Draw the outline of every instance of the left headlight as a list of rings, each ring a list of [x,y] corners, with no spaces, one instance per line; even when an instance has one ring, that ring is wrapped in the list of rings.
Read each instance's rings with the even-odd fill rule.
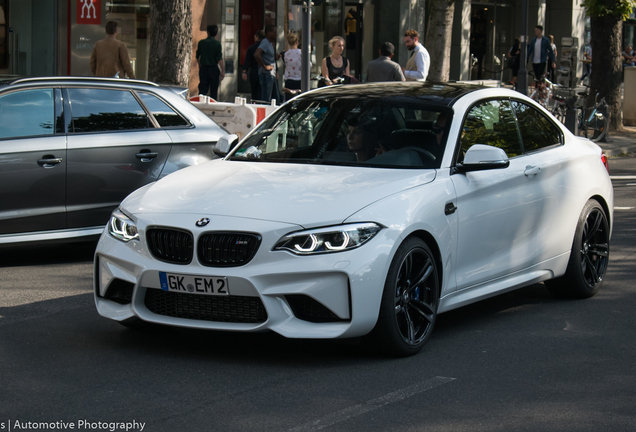
[[[139,240],[139,236],[137,228],[134,222],[119,209],[116,209],[111,215],[111,217],[107,227],[110,235],[124,242],[128,242],[132,240]]]
[[[302,231],[291,233],[284,237],[274,246],[274,250],[286,250],[295,254],[302,255],[320,254],[350,250],[359,247],[375,236],[382,228],[380,225],[373,223],[355,223],[357,224],[344,225],[311,230]]]

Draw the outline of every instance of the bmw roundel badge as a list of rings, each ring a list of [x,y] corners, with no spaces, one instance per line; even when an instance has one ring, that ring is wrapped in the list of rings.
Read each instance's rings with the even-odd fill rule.
[[[210,220],[209,218],[202,218],[196,221],[196,226],[199,227],[203,227],[209,224]]]

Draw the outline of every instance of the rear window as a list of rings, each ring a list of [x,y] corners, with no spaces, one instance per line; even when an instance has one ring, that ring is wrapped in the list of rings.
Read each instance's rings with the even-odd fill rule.
[[[173,127],[190,126],[189,122],[182,117],[163,101],[154,95],[148,93],[138,92],[138,95],[161,127]]]

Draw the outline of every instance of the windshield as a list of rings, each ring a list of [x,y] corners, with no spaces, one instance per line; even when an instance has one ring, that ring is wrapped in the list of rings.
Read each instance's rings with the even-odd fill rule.
[[[313,99],[306,98],[293,101],[285,105],[264,121],[256,131],[242,142],[235,152],[230,155],[229,160],[289,163],[324,164],[395,168],[439,168],[446,143],[447,132],[453,112],[446,107],[437,107],[424,104],[409,98],[397,99]]]

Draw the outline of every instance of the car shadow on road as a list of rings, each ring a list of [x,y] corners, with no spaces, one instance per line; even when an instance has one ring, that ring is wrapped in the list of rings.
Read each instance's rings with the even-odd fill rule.
[[[0,268],[5,267],[30,266],[52,264],[69,263],[92,262],[97,243],[95,240],[89,242],[59,243],[4,247],[0,248]]]
[[[382,354],[368,337],[339,340],[288,339],[273,332],[247,333],[200,330],[145,324],[135,328],[114,327],[102,333],[101,342],[119,348],[149,352],[175,361],[175,357],[193,359],[224,361],[251,364],[257,356],[260,362],[275,364],[282,363],[288,364],[291,358],[307,366],[351,361],[357,363],[361,361],[396,360]],[[501,312],[531,305],[558,302],[547,290],[543,284],[535,285],[489,299],[440,315],[433,333],[433,339],[452,337],[454,333],[469,330],[482,321],[489,321]]]

